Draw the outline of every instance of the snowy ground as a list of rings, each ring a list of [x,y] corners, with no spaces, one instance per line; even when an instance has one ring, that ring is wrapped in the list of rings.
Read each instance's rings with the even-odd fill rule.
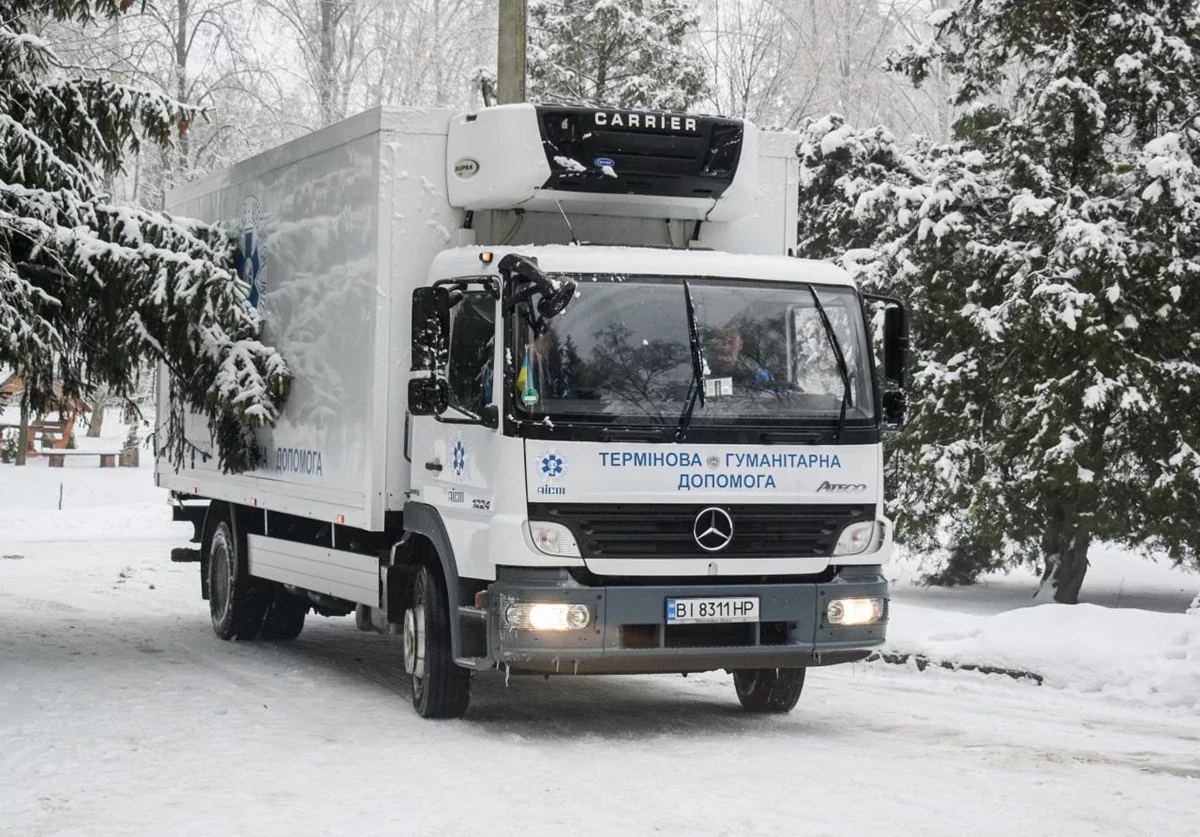
[[[194,565],[169,564],[168,550],[186,540],[189,526],[172,523],[148,470],[105,470],[75,461],[61,471],[0,465],[0,831],[13,834],[541,834],[581,827],[591,834],[867,834],[1194,834],[1200,811],[1200,661],[1195,618],[1180,615],[1200,584],[1191,576],[1113,554],[1094,568],[1086,598],[1122,609],[1039,607],[1012,612],[1032,595],[1032,578],[1013,574],[964,591],[929,591],[911,585],[911,566],[894,567],[893,643],[898,650],[984,655],[1035,668],[1056,682],[1040,687],[999,676],[872,663],[813,670],[799,708],[789,716],[763,719],[742,715],[726,676],[590,678],[479,678],[467,719],[438,723],[422,721],[410,710],[397,643],[355,631],[351,619],[312,619],[301,638],[293,643],[224,643],[212,636]],[[1128,677],[1165,672],[1166,692],[1138,691]],[[1070,618],[1078,639],[1051,641],[1049,629]],[[1105,642],[1115,651],[1107,668],[1093,663]],[[1092,628],[1107,623],[1119,636],[1092,637]],[[1165,612],[1129,610],[1134,602]]]

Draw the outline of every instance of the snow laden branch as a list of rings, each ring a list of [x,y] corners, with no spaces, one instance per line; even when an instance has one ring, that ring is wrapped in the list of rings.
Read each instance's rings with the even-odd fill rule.
[[[1064,603],[1077,600],[1092,543],[1101,539],[1194,564],[1200,556],[1200,466],[1196,416],[1200,409],[1200,123],[1200,17],[1194,3],[1157,0],[1148,4],[1107,0],[1054,11],[1016,0],[965,0],[937,17],[935,42],[894,60],[918,81],[937,64],[956,80],[962,111],[952,143],[902,148],[882,129],[858,130],[835,115],[808,124],[801,146],[801,249],[805,255],[838,259],[868,286],[903,298],[912,306],[914,355],[910,425],[892,441],[889,459],[898,537],[946,557],[936,580],[962,582],[998,565],[1026,561],[1043,567],[1045,593]],[[1014,95],[1001,97],[1000,83],[1009,77],[1021,80]]]
[[[38,412],[52,407],[56,382],[65,396],[83,396],[94,387],[106,387],[119,396],[132,393],[140,360],[160,359],[172,372],[170,415],[160,418],[167,430],[167,453],[177,466],[201,450],[185,434],[187,412],[200,413],[208,420],[220,467],[229,472],[255,468],[260,460],[254,431],[277,420],[291,382],[287,366],[275,350],[260,343],[261,320],[248,301],[248,287],[232,268],[236,262],[235,239],[218,228],[111,203],[103,187],[106,178],[120,171],[124,159],[145,140],[166,144],[184,133],[200,112],[156,94],[61,67],[45,43],[25,32],[25,18],[36,13],[84,22],[111,18],[128,8],[128,0],[16,0],[0,23],[0,364],[20,370],[29,407]]]

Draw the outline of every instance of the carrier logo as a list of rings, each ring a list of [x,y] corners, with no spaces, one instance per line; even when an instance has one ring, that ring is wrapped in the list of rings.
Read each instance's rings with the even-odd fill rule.
[[[847,483],[845,484],[833,483],[825,481],[817,488],[816,493],[828,492],[829,493],[857,493],[865,491],[868,487],[864,484],[855,484]]]
[[[594,114],[594,126],[599,127],[624,128],[636,128],[676,132],[698,132],[698,122],[696,118],[671,114],[607,111],[599,111]]]
[[[734,527],[730,516],[724,509],[717,507],[710,507],[704,509],[697,514],[693,524],[693,535],[696,542],[703,550],[710,552],[717,552],[727,547],[733,537]]]

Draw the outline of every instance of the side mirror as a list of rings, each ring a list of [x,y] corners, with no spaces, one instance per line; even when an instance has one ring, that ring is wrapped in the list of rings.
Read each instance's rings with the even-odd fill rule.
[[[450,324],[450,314],[449,291],[444,287],[422,287],[414,290],[412,308],[412,371],[437,371],[443,369],[447,361]]]
[[[902,390],[890,390],[883,393],[881,403],[884,427],[889,430],[897,430],[902,429],[906,421],[907,407],[907,394]]]
[[[903,389],[906,385],[907,356],[909,347],[908,318],[906,309],[898,304],[887,308],[884,314],[883,347],[884,376],[887,381],[895,384]]]
[[[551,319],[564,311],[569,304],[573,300],[577,290],[577,283],[573,280],[566,280],[561,282],[559,287],[548,295],[544,295],[537,303],[538,314],[544,319]]]
[[[408,383],[408,410],[413,415],[440,415],[445,412],[449,405],[449,387],[445,378],[435,377],[412,378]]]
[[[491,429],[497,429],[499,426],[499,407],[495,404],[488,404],[482,408],[480,415],[480,423],[484,426]]]

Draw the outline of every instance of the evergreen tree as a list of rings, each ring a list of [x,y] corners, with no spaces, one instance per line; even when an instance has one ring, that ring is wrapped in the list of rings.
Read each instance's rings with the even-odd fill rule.
[[[688,50],[687,40],[696,30],[699,19],[686,0],[531,0],[529,7],[529,76],[531,99],[538,101],[685,111],[707,92],[706,71],[700,59]]]
[[[172,371],[171,416],[158,416],[167,429],[169,452],[178,466],[195,447],[184,437],[183,415],[187,408],[204,414],[214,435],[219,463],[225,470],[242,471],[257,466],[254,428],[275,421],[291,380],[279,354],[258,342],[259,317],[247,301],[249,289],[233,270],[236,242],[221,229],[115,204],[103,190],[106,178],[121,170],[124,158],[147,140],[168,144],[200,114],[167,98],[59,62],[49,44],[29,31],[36,21],[48,19],[86,24],[114,18],[129,8],[134,0],[9,0],[0,16],[0,364],[16,367],[24,378],[26,406],[40,412],[53,400],[52,382],[61,380],[65,396],[85,396],[92,387],[108,387],[119,398],[132,394],[140,358],[162,359]]]
[[[917,350],[911,425],[895,442],[888,464],[900,534],[920,546],[950,546],[949,579],[965,579],[998,561],[1037,561],[1044,567],[1042,590],[1061,602],[1076,602],[1094,539],[1194,562],[1200,549],[1200,459],[1194,417],[1200,409],[1200,281],[1200,176],[1194,162],[1200,152],[1200,24],[1194,0],[1096,0],[1052,5],[1033,0],[964,0],[937,17],[934,43],[903,55],[895,64],[919,84],[938,61],[956,77],[963,116],[950,146],[918,148],[908,159],[888,147],[892,162],[871,170],[870,138],[827,120],[810,127],[805,150],[806,211],[832,220],[810,223],[810,254],[826,255],[838,241],[865,248],[842,258],[869,282],[911,301]],[[1009,107],[997,107],[1002,82],[1017,81]]]

